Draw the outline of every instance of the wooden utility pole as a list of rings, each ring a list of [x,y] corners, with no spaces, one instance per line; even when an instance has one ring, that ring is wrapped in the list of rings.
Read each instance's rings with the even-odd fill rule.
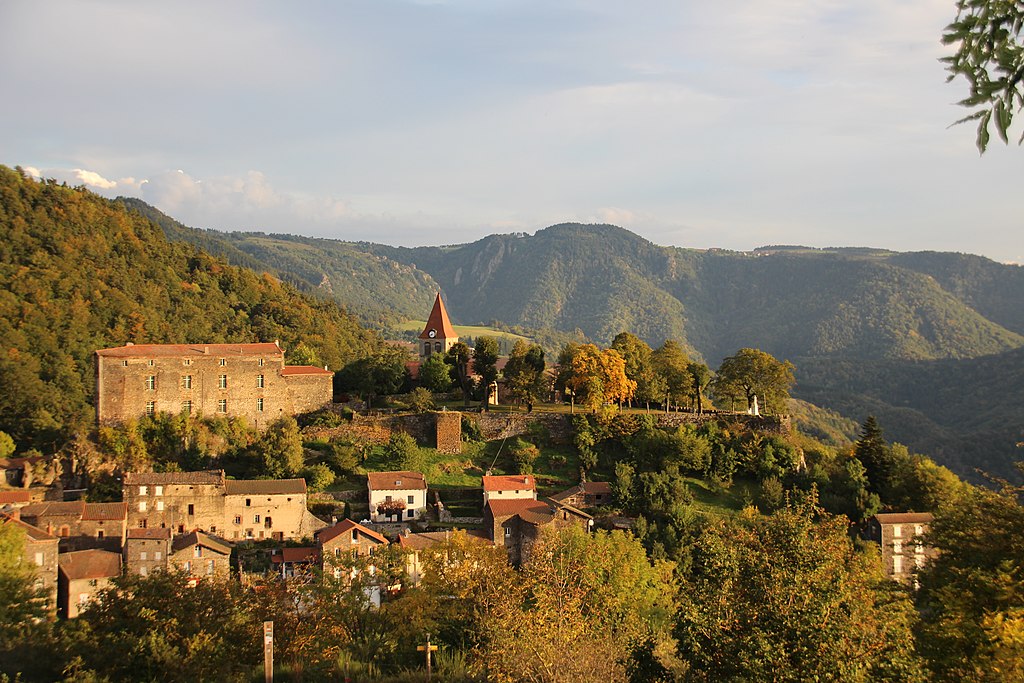
[[[263,625],[264,670],[265,676],[265,683],[273,683],[273,621],[265,621]]]
[[[427,680],[431,680],[431,652],[438,650],[437,646],[432,646],[430,643],[430,634],[426,633],[426,642],[424,646],[418,646],[416,650],[425,652],[427,675]]]

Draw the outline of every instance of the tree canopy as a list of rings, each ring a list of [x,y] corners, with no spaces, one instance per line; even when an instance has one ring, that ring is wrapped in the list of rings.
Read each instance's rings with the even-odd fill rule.
[[[789,397],[788,392],[794,383],[794,366],[788,361],[780,361],[767,353],[753,348],[742,348],[734,355],[724,359],[718,371],[715,386],[716,395],[727,396],[737,394],[746,400],[748,409],[752,407],[755,396],[759,396],[765,409],[783,413],[785,406],[785,400]]]

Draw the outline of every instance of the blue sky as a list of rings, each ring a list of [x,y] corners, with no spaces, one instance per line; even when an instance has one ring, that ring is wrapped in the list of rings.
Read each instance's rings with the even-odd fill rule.
[[[1021,195],[1024,149],[997,144],[979,158],[971,127],[947,127],[964,113],[951,104],[965,95],[962,83],[946,84],[939,36],[955,10],[953,0],[721,0],[711,3],[475,0],[327,2],[50,2],[7,0],[0,4],[0,161],[112,195],[138,195],[188,225],[229,230],[262,230],[409,245],[468,242],[494,232],[533,231],[561,221],[610,222],[630,229],[659,244],[747,250],[764,244],[851,245],[972,252],[1007,262],[1024,262]]]

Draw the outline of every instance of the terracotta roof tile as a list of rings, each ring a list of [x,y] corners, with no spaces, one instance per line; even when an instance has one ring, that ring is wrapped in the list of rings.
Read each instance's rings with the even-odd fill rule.
[[[85,503],[82,516],[82,520],[125,520],[127,517],[127,503],[123,502],[115,502],[111,503]]]
[[[407,471],[390,471],[388,472],[371,472],[367,473],[369,488],[373,490],[422,490],[427,488],[427,483],[423,474],[419,472]]]
[[[933,515],[930,513],[918,513],[906,512],[904,513],[880,513],[875,515],[875,518],[882,524],[926,523],[933,522]]]
[[[300,495],[306,493],[306,484],[304,479],[296,479],[264,480],[225,480],[225,495],[278,495],[289,494]]]
[[[81,517],[84,511],[85,505],[84,501],[74,501],[64,502],[49,501],[32,504],[21,508],[21,515],[25,517],[58,516],[74,516]]]
[[[26,490],[15,490],[11,491],[0,491],[0,505],[23,503],[29,503],[31,500],[31,492]]]
[[[529,490],[536,491],[536,479],[531,475],[483,475],[482,480],[483,490],[487,492],[500,491]]]
[[[61,553],[58,558],[59,570],[68,580],[110,578],[119,576],[121,572],[121,554],[102,550],[84,550],[75,552]]]
[[[0,523],[7,524],[11,524],[23,530],[31,540],[36,541],[49,541],[47,540],[60,541],[57,537],[53,536],[38,528],[19,519],[16,519],[7,514],[0,513]]]
[[[398,538],[397,543],[400,547],[412,550],[420,550],[431,547],[439,543],[445,542],[451,538],[452,532],[448,531],[441,531],[437,532],[431,532],[400,534]],[[492,544],[484,530],[465,530],[464,532],[470,541],[477,543]]]
[[[532,511],[542,513],[550,511],[550,506],[547,502],[530,499],[503,499],[495,500],[488,500],[487,507],[495,519],[510,517],[528,511]]]
[[[349,519],[344,519],[334,525],[321,530],[315,534],[318,542],[322,545],[327,543],[339,536],[347,533],[354,529],[379,543],[388,544],[388,539],[382,535],[355,522]]]
[[[245,343],[240,344],[129,344],[125,346],[96,350],[98,356],[123,358],[142,357],[216,356],[224,357],[283,355],[283,349],[276,343]]]
[[[197,545],[209,548],[225,555],[230,555],[232,547],[228,542],[218,539],[198,530],[195,530],[187,534],[175,537],[172,546],[173,551],[177,552],[183,549]]]
[[[290,563],[313,563],[318,561],[320,556],[319,549],[315,547],[286,547],[277,552],[273,553],[271,559],[272,563],[279,564],[283,562]]]

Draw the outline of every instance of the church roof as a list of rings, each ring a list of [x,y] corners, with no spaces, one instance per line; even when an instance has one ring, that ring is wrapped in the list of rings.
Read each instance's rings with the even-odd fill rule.
[[[436,330],[436,339],[457,339],[458,335],[455,331],[451,323],[442,299],[438,291],[434,304],[423,331],[419,336],[420,339],[430,339],[429,330]]]

